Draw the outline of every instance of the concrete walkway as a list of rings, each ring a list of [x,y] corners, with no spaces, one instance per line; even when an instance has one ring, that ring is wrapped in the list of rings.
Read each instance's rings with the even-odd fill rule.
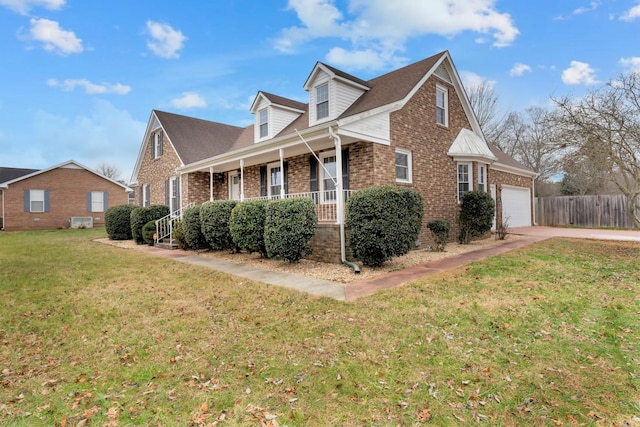
[[[640,231],[541,227],[510,228],[509,233],[523,236],[518,239],[506,240],[501,244],[454,256],[374,277],[370,279],[344,284],[305,276],[265,270],[244,264],[237,264],[213,258],[199,256],[187,251],[162,249],[153,247],[146,247],[145,250],[156,255],[164,256],[181,262],[204,266],[223,272],[265,283],[289,288],[342,301],[352,301],[361,297],[371,295],[382,289],[386,289],[416,280],[430,274],[457,268],[468,263],[523,247],[533,243],[555,237],[581,238],[601,240],[640,241]]]

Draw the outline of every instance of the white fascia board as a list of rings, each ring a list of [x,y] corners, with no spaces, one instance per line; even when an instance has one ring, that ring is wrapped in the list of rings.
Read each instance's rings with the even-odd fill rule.
[[[342,129],[338,129],[337,134],[341,136],[352,137],[363,141],[367,141],[389,146],[391,141],[388,139],[376,137],[366,134]]]
[[[529,170],[507,165],[500,163],[496,162],[491,165],[492,170],[499,171],[528,177],[536,179],[539,175],[538,173]]]
[[[404,106],[404,102],[393,102],[395,103],[388,104],[350,116],[345,117],[338,120],[338,126],[344,126],[366,118],[383,113],[387,112],[388,113],[399,110]]]

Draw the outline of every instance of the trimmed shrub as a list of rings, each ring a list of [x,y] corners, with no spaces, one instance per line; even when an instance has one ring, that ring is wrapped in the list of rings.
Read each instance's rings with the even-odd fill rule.
[[[450,224],[447,220],[437,219],[432,221],[428,222],[427,226],[431,232],[434,242],[434,251],[444,251],[446,244],[449,240]]]
[[[232,211],[229,226],[233,241],[239,249],[250,253],[257,252],[266,258],[267,254],[264,237],[264,230],[266,215],[266,207],[269,202],[268,200],[249,200],[237,204]]]
[[[483,191],[470,191],[462,195],[460,199],[460,205],[459,222],[460,230],[458,239],[460,244],[468,244],[472,237],[479,237],[490,231],[493,221],[495,213],[495,204],[490,194]]]
[[[201,214],[202,210],[202,205],[196,205],[185,210],[181,226],[184,234],[184,241],[187,247],[187,248],[195,250],[209,248],[209,246],[202,232]]]
[[[201,207],[200,215],[201,221],[201,229],[204,237],[213,250],[227,250],[232,249],[237,250],[232,238],[229,225],[232,211],[238,202],[234,200],[220,200],[204,203]]]
[[[188,244],[186,243],[184,230],[183,226],[183,222],[178,220],[174,220],[173,225],[172,231],[172,235],[174,242],[178,245],[179,249],[183,249],[184,250],[189,249]]]
[[[133,205],[123,204],[125,205],[119,205],[108,208],[105,213],[105,229],[110,240],[132,240],[131,213],[136,207]]]
[[[310,239],[315,235],[317,228],[317,217],[313,200],[305,197],[271,201],[266,207],[266,215],[264,229],[264,238],[267,256],[282,259],[289,262],[297,262],[306,255],[310,254],[311,250],[307,245]]]
[[[170,213],[168,207],[163,205],[153,205],[148,207],[137,207],[132,210],[131,215],[131,227],[132,237],[137,244],[145,244],[142,233],[142,229],[147,222],[157,220],[162,218]]]
[[[155,242],[154,236],[156,232],[156,229],[155,220],[153,220],[148,222],[143,226],[142,231],[142,235],[144,243],[153,246]]]
[[[393,257],[406,254],[414,247],[421,231],[423,211],[423,201],[421,196],[417,191],[389,185],[371,187],[357,192],[347,200],[347,211],[346,224],[349,229],[348,236],[349,244],[354,257],[369,266],[379,266]]]

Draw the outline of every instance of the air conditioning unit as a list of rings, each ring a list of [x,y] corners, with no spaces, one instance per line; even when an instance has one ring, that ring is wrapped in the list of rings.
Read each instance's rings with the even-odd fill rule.
[[[70,220],[70,227],[73,228],[93,228],[93,217],[71,217]]]

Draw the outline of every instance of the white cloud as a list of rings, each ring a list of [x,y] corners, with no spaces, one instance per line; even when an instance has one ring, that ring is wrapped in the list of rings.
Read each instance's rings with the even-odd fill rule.
[[[326,54],[325,60],[333,65],[347,69],[354,70],[364,69],[371,70],[379,70],[393,64],[397,67],[404,65],[407,61],[403,58],[398,57],[392,54],[392,52],[372,49],[354,50],[348,51],[339,47],[334,47]]]
[[[525,72],[531,72],[532,70],[531,66],[530,66],[526,64],[519,63],[515,63],[511,69],[510,71],[510,75],[515,77],[519,77],[523,75],[524,75]]]
[[[494,46],[503,47],[512,44],[519,32],[510,15],[497,10],[495,6],[496,0],[431,0],[427,2],[417,2],[413,0],[350,0],[347,7],[348,17],[335,5],[335,0],[289,0],[289,8],[297,13],[300,25],[284,29],[274,46],[282,52],[293,52],[297,46],[316,38],[337,38],[351,40],[352,49],[334,49],[328,54],[345,62],[350,61],[345,55],[349,52],[359,57],[360,61],[351,61],[361,68],[367,67],[361,61],[367,59],[371,61],[370,67],[378,67],[381,60],[398,62],[401,58],[394,58],[395,53],[404,51],[406,41],[412,37],[434,34],[449,38],[468,31],[481,34],[475,39],[479,43],[486,42],[486,36],[492,37]]]
[[[77,37],[72,31],[65,30],[61,28],[58,22],[46,19],[40,19],[32,18],[30,21],[31,27],[29,33],[29,37],[33,40],[43,43],[43,48],[47,51],[65,55],[73,53],[79,53],[83,51],[82,40]]]
[[[184,92],[180,98],[173,99],[171,102],[171,105],[177,108],[182,109],[199,108],[203,108],[207,106],[207,104],[204,98],[198,94],[194,92]]]
[[[595,77],[595,70],[587,63],[576,61],[571,61],[570,67],[566,69],[562,72],[562,82],[569,85],[576,85],[580,84],[591,85],[598,83]]]
[[[640,72],[640,57],[631,57],[627,58],[621,58],[619,62],[624,67],[628,69],[633,72]]]
[[[97,84],[93,83],[86,79],[66,79],[63,81],[59,81],[56,79],[48,79],[47,84],[52,87],[60,87],[67,91],[71,91],[78,87],[82,87],[87,94],[106,94],[111,93],[119,95],[126,95],[131,91],[131,87],[120,83],[112,84],[105,83]]]
[[[23,15],[27,15],[32,7],[43,7],[50,10],[58,10],[62,8],[65,4],[67,0],[0,0],[0,5],[8,8],[18,13]]]
[[[187,39],[180,30],[175,30],[169,25],[151,21],[146,22],[148,32],[151,38],[147,43],[147,47],[156,55],[163,58],[170,59],[179,57],[179,51],[184,47],[184,43]]]
[[[30,120],[31,125],[21,131],[9,147],[2,147],[2,138],[0,138],[0,146],[3,151],[3,163],[11,166],[33,168],[44,168],[70,160],[75,160],[95,170],[99,164],[104,163],[116,166],[122,173],[121,177],[128,181],[135,163],[147,123],[135,120],[127,110],[121,110],[104,100],[97,98],[88,110],[79,115],[70,117],[43,110],[37,111]]]
[[[489,89],[493,89],[496,84],[496,80],[489,80],[473,72],[467,71],[461,71],[460,75],[463,85],[468,92],[476,88],[485,85]]]
[[[600,6],[600,2],[598,1],[591,1],[588,6],[582,6],[575,9],[572,13],[575,15],[583,14],[592,11],[596,9]]]
[[[635,6],[634,6],[624,13],[620,18],[621,20],[626,21],[632,21],[640,17],[640,3]]]

